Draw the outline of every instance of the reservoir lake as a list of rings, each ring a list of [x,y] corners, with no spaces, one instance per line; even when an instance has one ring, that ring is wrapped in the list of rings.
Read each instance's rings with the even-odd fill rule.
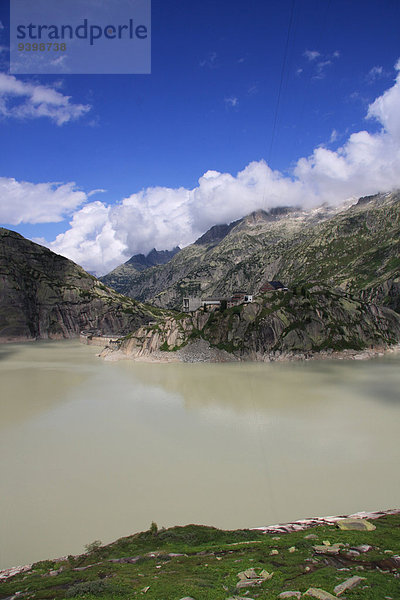
[[[301,362],[209,364],[106,362],[96,356],[101,348],[83,345],[76,341],[5,344],[0,347],[0,569],[84,551],[85,545],[99,538],[104,543],[148,528],[153,520],[159,527],[195,523],[230,529],[256,527],[304,518],[400,507],[400,495],[400,353],[365,361],[336,360]]]

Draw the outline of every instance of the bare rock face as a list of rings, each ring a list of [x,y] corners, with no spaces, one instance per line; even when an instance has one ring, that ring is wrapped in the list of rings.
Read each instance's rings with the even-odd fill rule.
[[[333,290],[319,286],[300,286],[285,292],[269,292],[255,298],[253,303],[239,305],[225,310],[206,313],[201,309],[190,315],[175,315],[158,321],[155,325],[143,326],[122,343],[120,350],[126,355],[134,358],[160,351],[168,351],[172,354],[179,350],[177,359],[184,360],[184,353],[191,355],[190,361],[196,360],[193,346],[200,341],[205,342],[212,348],[241,360],[280,360],[284,358],[307,358],[316,353],[325,353],[328,358],[333,352],[353,352],[355,358],[368,358],[368,348],[386,347],[400,342],[400,315],[389,309],[362,302],[340,290]],[[202,347],[198,351],[209,361],[211,354]],[[213,360],[226,360],[226,356],[213,354]]]
[[[126,334],[154,318],[150,308],[124,297],[103,285],[95,278],[71,261],[54,253],[47,249],[26,239],[14,232],[0,228],[0,341],[14,341],[47,338],[57,339],[75,337],[83,330],[91,330],[103,335],[121,335]]]

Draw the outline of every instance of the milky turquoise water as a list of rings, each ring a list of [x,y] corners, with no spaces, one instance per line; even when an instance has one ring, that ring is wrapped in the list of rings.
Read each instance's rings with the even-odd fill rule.
[[[191,523],[209,524],[224,528],[254,527],[308,517],[399,507],[400,499],[399,446],[400,406],[400,355],[365,361],[342,361],[272,364],[148,364],[128,362],[106,363],[95,356],[99,349],[69,341],[0,346],[0,568],[83,551],[84,545],[99,538],[103,543],[148,527],[153,519],[160,526]]]

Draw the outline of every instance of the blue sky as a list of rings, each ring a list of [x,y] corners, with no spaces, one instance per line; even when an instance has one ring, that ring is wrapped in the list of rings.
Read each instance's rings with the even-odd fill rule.
[[[103,273],[135,253],[187,244],[216,222],[230,221],[253,210],[281,204],[314,205],[324,201],[340,202],[349,197],[400,186],[399,164],[387,164],[398,155],[400,143],[398,76],[400,4],[399,0],[218,0],[152,0],[152,75],[120,75],[10,76],[7,63],[8,3],[2,1],[1,22],[0,135],[2,141],[0,215],[1,223],[66,255],[90,270]],[[380,165],[372,175],[367,161]],[[39,92],[43,98],[40,103],[34,99]]]

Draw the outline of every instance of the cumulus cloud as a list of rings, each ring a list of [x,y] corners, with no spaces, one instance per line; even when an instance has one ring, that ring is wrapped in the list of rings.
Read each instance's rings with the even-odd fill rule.
[[[70,229],[64,233],[57,236],[53,243],[48,244],[45,240],[39,240],[60,255],[66,256],[75,262],[82,265],[89,271],[99,274],[103,274],[127,259],[126,251],[128,246],[118,238],[111,217],[112,208],[99,201],[89,203],[75,213],[70,224]]]
[[[13,178],[0,177],[0,222],[7,224],[13,224],[28,223],[32,224],[39,223],[59,222],[69,215],[86,201],[87,196],[84,192],[77,189],[74,182],[66,183],[42,183],[36,184],[29,182],[17,181]]]
[[[51,87],[24,82],[11,75],[0,73],[0,115],[11,118],[24,119],[45,117],[53,121],[58,125],[62,125],[70,121],[76,120],[88,112],[92,108],[88,105],[78,104],[71,103],[71,96],[66,96]]]
[[[286,205],[310,207],[325,203],[339,204],[348,199],[400,187],[400,60],[396,66],[399,73],[393,86],[369,105],[366,122],[373,121],[381,124],[381,130],[372,134],[365,130],[352,133],[342,146],[335,151],[322,147],[316,148],[311,155],[298,160],[290,176],[271,169],[265,161],[253,161],[236,175],[210,170],[200,177],[194,189],[153,187],[134,194],[115,205],[109,206],[101,202],[93,202],[86,204],[74,214],[69,230],[59,235],[48,247],[71,258],[89,270],[104,273],[138,252],[148,253],[154,246],[158,249],[170,249],[176,245],[184,246],[192,242],[214,224],[230,222],[260,208],[267,210],[272,207]]]

